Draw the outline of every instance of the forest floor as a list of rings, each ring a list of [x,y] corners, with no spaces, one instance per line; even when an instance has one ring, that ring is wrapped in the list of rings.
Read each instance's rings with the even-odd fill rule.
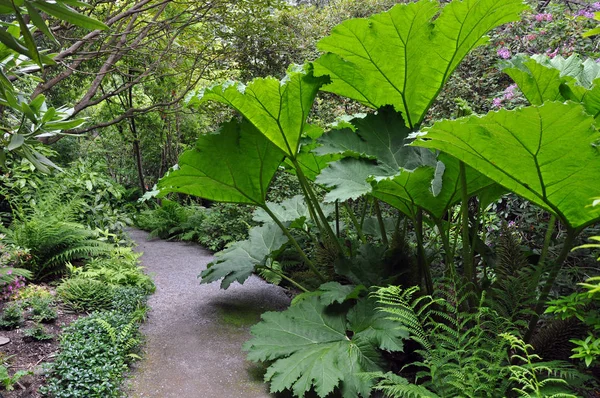
[[[221,290],[218,283],[200,285],[198,275],[213,258],[209,252],[194,244],[150,239],[148,233],[137,230],[129,230],[130,237],[138,244],[136,251],[144,253],[141,259],[142,265],[153,278],[157,288],[149,300],[150,311],[146,322],[142,328],[146,340],[142,360],[135,365],[130,378],[125,387],[127,396],[131,398],[171,398],[269,397],[268,386],[261,381],[265,369],[246,360],[241,345],[250,338],[249,328],[260,319],[260,314],[266,311],[284,309],[289,304],[289,299],[281,288],[268,284],[254,275],[242,285],[235,283],[227,290]]]

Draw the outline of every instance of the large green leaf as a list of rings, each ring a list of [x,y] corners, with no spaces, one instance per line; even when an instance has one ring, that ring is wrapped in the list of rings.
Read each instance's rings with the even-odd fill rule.
[[[277,225],[273,223],[269,223],[262,226],[252,228],[249,232],[249,239],[236,242],[224,250],[215,254],[215,261],[209,264],[208,268],[201,273],[202,283],[211,283],[223,279],[220,285],[222,289],[227,289],[235,280],[241,284],[252,274],[257,266],[265,265],[267,259],[276,255],[283,245],[287,243],[288,239]]]
[[[413,143],[423,147],[439,149],[464,162],[511,191],[554,213],[573,228],[583,227],[597,221],[600,216],[600,208],[590,207],[591,198],[600,196],[600,186],[597,179],[600,174],[600,155],[595,143],[600,137],[595,127],[593,119],[580,104],[570,103],[545,102],[543,106],[518,109],[513,111],[501,110],[482,117],[476,116],[461,119],[441,121],[425,130],[426,134]]]
[[[541,105],[546,101],[550,101],[571,99],[581,101],[586,92],[591,89],[596,79],[600,77],[600,65],[590,59],[583,61],[575,54],[567,58],[559,56],[553,58],[543,55],[534,55],[530,57],[519,55],[508,61],[504,62],[503,69],[517,84],[530,103],[534,105]],[[565,84],[575,92],[570,96],[565,96]],[[574,99],[575,94],[579,97]]]
[[[240,123],[233,120],[222,126],[218,134],[209,134],[201,135],[194,149],[184,152],[179,159],[179,169],[172,172],[157,183],[162,195],[172,192],[184,193],[216,201],[225,202],[245,203],[264,206],[268,186],[284,156],[282,152],[262,135],[247,120]]]
[[[420,207],[436,217],[441,218],[449,207],[461,200],[458,193],[459,165],[457,160],[444,154],[438,156],[429,149],[408,146],[413,139],[409,137],[410,131],[405,125],[401,115],[390,107],[384,107],[376,113],[350,120],[353,127],[330,131],[319,139],[321,146],[313,150],[320,154],[338,154],[350,157],[332,163],[317,177],[316,182],[332,189],[325,196],[325,202],[342,201],[370,194],[390,204],[413,218]],[[469,167],[467,173],[468,192],[472,195],[494,183]]]
[[[357,100],[375,108],[390,104],[405,115],[410,128],[419,126],[431,104],[451,74],[469,51],[487,41],[486,35],[490,30],[507,22],[515,21],[526,7],[522,0],[456,0],[441,8],[437,1],[422,0],[415,3],[397,5],[387,12],[375,15],[367,19],[351,19],[335,27],[330,35],[319,42],[318,49],[328,52],[315,62],[315,72],[316,76],[329,75],[333,83],[324,87],[325,90]]]
[[[362,299],[349,314],[322,303],[320,296],[309,296],[282,312],[269,312],[262,315],[262,321],[251,329],[253,337],[243,348],[249,352],[248,359],[255,361],[274,361],[267,370],[265,380],[271,382],[271,393],[291,389],[297,397],[304,396],[313,386],[316,393],[321,397],[328,396],[341,382],[343,395],[348,398],[367,397],[370,391],[370,385],[358,376],[358,373],[381,370],[381,357],[375,348],[402,349],[401,339],[406,337],[406,332],[397,328],[397,324],[376,312],[374,301]]]
[[[202,90],[198,95],[192,97],[188,102],[192,105],[211,100],[226,104],[237,110],[246,118],[266,137],[283,151],[289,157],[295,159],[299,149],[300,140],[303,134],[312,127],[306,124],[307,117],[311,109],[315,97],[320,87],[329,81],[324,77],[317,78],[313,76],[311,66],[291,67],[286,77],[281,81],[271,77],[255,79],[246,86],[240,83],[229,83]]]
[[[372,178],[371,183],[373,188],[372,195],[395,207],[407,215],[414,218],[418,209],[423,209],[434,217],[441,219],[451,206],[461,201],[460,188],[459,162],[454,158],[442,153],[438,156],[439,162],[436,168],[428,166],[421,167],[413,171],[403,171],[392,178]],[[472,168],[467,166],[466,171],[467,189],[468,195],[471,196],[492,188],[495,183]],[[436,173],[439,174],[442,167],[441,186],[437,188],[433,185],[437,183]]]

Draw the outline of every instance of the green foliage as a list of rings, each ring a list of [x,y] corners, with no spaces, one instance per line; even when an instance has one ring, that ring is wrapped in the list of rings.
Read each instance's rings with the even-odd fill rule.
[[[416,141],[416,145],[442,150],[476,168],[482,173],[512,191],[560,217],[564,222],[573,228],[583,227],[596,221],[600,216],[600,209],[587,206],[592,196],[599,194],[594,176],[600,172],[600,158],[592,144],[600,137],[595,130],[593,117],[587,115],[581,105],[574,103],[545,102],[543,106],[507,111],[503,110],[485,116],[438,122]],[[571,131],[569,135],[564,134],[565,130]]]
[[[0,365],[0,382],[6,391],[10,391],[14,390],[14,385],[23,377],[31,374],[31,371],[19,371],[15,372],[12,376],[10,376],[7,368],[5,365]]]
[[[535,305],[537,296],[537,275],[540,271],[541,264],[535,267],[531,266],[525,257],[516,233],[507,227],[503,225],[499,238],[496,253],[496,261],[493,268],[495,278],[491,285],[486,298],[486,304],[500,316],[511,322],[513,326],[522,332],[525,332],[528,318],[533,315],[532,309]]]
[[[486,33],[498,26],[518,19],[520,12],[526,8],[521,0],[503,1],[500,5],[496,0],[476,1],[454,1],[441,8],[438,2],[424,0],[413,3],[397,5],[389,11],[364,19],[355,19],[344,22],[333,29],[331,35],[321,40],[318,45],[320,50],[328,52],[315,62],[316,75],[329,75],[333,81],[323,89],[356,100],[375,109],[390,104],[402,112],[410,129],[417,128],[421,123],[433,101],[463,58],[474,48],[486,42]]]
[[[519,397],[526,397],[573,398],[577,395],[573,395],[567,379],[575,379],[579,376],[568,364],[560,361],[544,362],[539,362],[540,357],[530,353],[533,347],[525,343],[520,339],[508,333],[504,333],[499,336],[507,341],[514,352],[512,356],[512,360],[521,362],[521,364],[510,366],[510,380],[517,383],[518,387],[515,387],[511,390],[517,393]]]
[[[49,334],[46,330],[43,325],[39,324],[35,324],[33,327],[24,329],[23,332],[24,336],[29,337],[37,341],[42,341],[51,340],[54,336],[53,334]]]
[[[69,273],[72,277],[84,279],[92,279],[113,286],[127,286],[138,287],[147,293],[151,293],[156,289],[150,277],[143,272],[143,267],[139,266],[139,258],[142,253],[136,253],[129,247],[115,247],[108,255],[95,257],[81,267],[68,266]]]
[[[249,239],[234,243],[224,250],[215,254],[215,261],[209,264],[206,270],[201,273],[202,283],[210,283],[222,279],[221,288],[227,289],[234,280],[242,283],[252,274],[256,267],[264,266],[269,259],[273,259],[287,242],[288,238],[283,233],[279,227],[273,223],[269,223],[262,226],[252,228],[249,232]]]
[[[600,317],[598,313],[598,307],[600,303],[600,277],[591,277],[584,283],[579,284],[586,290],[583,292],[578,292],[550,301],[545,313],[552,313],[560,319],[566,319],[575,318],[587,325],[590,331],[585,339],[575,339],[569,340],[575,345],[571,358],[583,360],[587,367],[598,361],[600,357],[600,339],[597,334],[600,329]]]
[[[377,300],[385,306],[381,310],[408,331],[410,338],[419,344],[421,348],[416,351],[423,359],[412,364],[424,368],[417,372],[416,378],[422,385],[418,387],[395,378],[383,375],[384,381],[377,389],[395,393],[394,396],[408,397],[426,388],[428,392],[423,396],[453,396],[488,397],[504,396],[508,390],[508,369],[505,365],[506,355],[506,348],[504,343],[496,338],[498,331],[505,330],[506,322],[483,306],[476,307],[472,313],[460,310],[467,305],[470,294],[465,286],[452,279],[445,282],[438,291],[439,296],[435,298],[429,296],[413,297],[418,291],[417,287],[405,289],[394,286],[379,289],[376,293]]]
[[[224,249],[229,243],[244,240],[248,238],[248,233],[250,228],[255,225],[252,220],[252,212],[249,206],[226,203],[216,203],[206,210],[206,215],[200,227],[201,232],[197,240],[204,247],[212,251],[219,251]]]
[[[36,322],[50,322],[55,320],[58,315],[56,310],[54,307],[55,304],[53,298],[48,298],[36,297],[34,296],[27,300],[28,305],[30,306],[32,311],[31,318]]]
[[[117,287],[113,289],[111,305],[110,309],[127,315],[132,314],[137,311],[146,311],[147,292],[140,288],[136,287]]]
[[[174,230],[187,221],[189,215],[187,209],[175,202],[164,199],[161,202],[160,207],[143,211],[136,217],[135,221],[137,226],[142,229],[150,232],[152,236],[156,236],[164,239],[169,238]]]
[[[112,343],[111,336],[105,331],[108,327],[120,331],[127,327],[134,336],[133,327],[128,326],[132,321],[132,317],[116,312],[93,313],[90,317],[81,318],[74,322],[65,329],[60,344],[60,352],[54,361],[52,374],[42,392],[56,398],[71,398],[88,397],[92,398],[115,397],[121,397],[122,393],[119,388],[123,380],[123,373],[127,368],[126,361],[127,357],[121,345]]]
[[[15,302],[8,302],[4,307],[2,313],[0,317],[0,326],[7,329],[13,329],[20,326],[23,322],[23,312],[20,305]]]
[[[250,330],[254,337],[243,347],[249,352],[248,359],[255,361],[274,361],[267,370],[265,380],[271,382],[271,392],[276,392],[291,388],[295,396],[301,397],[313,387],[318,396],[325,397],[339,386],[344,397],[370,396],[370,383],[359,375],[359,373],[379,370],[383,364],[381,354],[378,349],[402,351],[402,339],[408,335],[402,330],[397,328],[397,324],[380,313],[374,311],[375,304],[372,300],[362,299],[355,305],[338,306],[327,304],[324,291],[320,295],[308,295],[299,300],[284,312],[269,312],[262,315],[262,321]]]
[[[40,281],[54,276],[63,274],[66,270],[66,262],[90,258],[94,256],[108,252],[112,246],[97,239],[97,234],[80,224],[62,220],[58,217],[45,214],[36,213],[22,221],[13,222],[10,228],[4,230],[8,242],[28,249],[33,258],[28,262],[27,267],[32,273],[34,281]]]
[[[260,133],[253,125],[245,121],[241,123],[234,120],[223,125],[217,134],[205,134],[200,136],[194,150],[185,152],[179,159],[178,169],[171,172],[159,182],[158,187],[163,195],[172,192],[177,192],[189,194],[216,201],[260,205],[264,204],[268,186],[283,159],[283,153]]]
[[[300,146],[301,135],[307,131],[311,126],[305,122],[317,92],[322,85],[328,82],[328,78],[314,78],[310,66],[291,66],[284,80],[280,81],[272,77],[255,79],[246,86],[241,84],[231,83],[202,90],[197,96],[190,99],[190,105],[199,104],[206,101],[217,101],[228,105],[237,110],[250,122],[255,126],[266,139],[276,146],[291,159],[295,159]]]
[[[56,289],[57,295],[65,306],[70,309],[77,312],[101,310],[110,308],[111,304],[113,288],[105,283],[92,279],[76,278],[64,280]]]
[[[17,154],[29,160],[35,167],[43,172],[50,172],[49,167],[56,167],[51,161],[35,149],[40,137],[50,137],[69,129],[77,127],[84,123],[83,119],[70,119],[74,110],[63,107],[52,107],[47,104],[44,94],[34,95],[19,90],[19,85],[12,83],[20,75],[28,73],[32,67],[35,69],[54,64],[53,59],[39,50],[32,34],[37,31],[56,43],[56,39],[41,15],[42,12],[46,14],[88,29],[107,29],[106,25],[94,19],[79,13],[69,6],[70,2],[59,1],[51,4],[43,2],[27,2],[4,4],[0,7],[0,14],[9,15],[14,21],[3,26],[0,30],[0,52],[4,61],[0,73],[0,104],[5,108],[8,115],[2,118],[2,129],[6,132],[1,141],[0,164],[3,166],[7,153]]]

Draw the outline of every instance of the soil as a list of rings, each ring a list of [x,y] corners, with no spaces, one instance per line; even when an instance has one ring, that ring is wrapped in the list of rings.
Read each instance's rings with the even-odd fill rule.
[[[30,320],[25,321],[19,328],[11,330],[0,330],[0,336],[10,338],[10,343],[0,347],[0,362],[8,365],[9,374],[11,375],[20,370],[33,372],[32,374],[22,377],[14,387],[14,391],[1,391],[0,397],[9,398],[36,398],[42,396],[38,392],[39,387],[44,384],[46,376],[44,369],[44,364],[52,361],[57,353],[59,344],[59,335],[63,328],[81,316],[58,308],[58,317],[54,322],[43,324],[48,334],[52,334],[56,337],[46,341],[37,341],[30,337],[26,337],[22,331],[33,326],[34,322]],[[28,319],[26,311],[23,318]],[[2,303],[0,307],[4,307],[7,303]]]
[[[262,312],[287,308],[289,300],[283,289],[267,283],[254,275],[242,285],[235,283],[227,290],[221,290],[218,283],[201,284],[197,276],[214,258],[209,252],[194,244],[150,239],[148,233],[138,230],[129,230],[130,237],[138,244],[137,251],[144,253],[140,260],[154,280],[158,290],[149,299],[150,310],[147,322],[142,326],[146,341],[143,359],[137,363],[127,386],[128,396],[132,398],[226,398],[241,397],[248,398],[269,397],[268,386],[262,381],[264,368],[247,361],[241,345],[250,338],[249,327],[258,322]]]

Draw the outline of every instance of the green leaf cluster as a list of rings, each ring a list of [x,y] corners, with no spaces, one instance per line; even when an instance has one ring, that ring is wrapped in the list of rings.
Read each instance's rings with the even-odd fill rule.
[[[271,393],[291,389],[296,396],[302,396],[312,389],[322,398],[339,388],[344,397],[369,396],[371,389],[369,381],[361,378],[360,373],[381,370],[384,363],[380,350],[401,351],[403,347],[401,340],[407,336],[406,332],[382,313],[375,311],[375,301],[366,298],[360,299],[353,305],[333,304],[357,297],[345,287],[338,284],[325,284],[315,293],[307,294],[284,312],[269,312],[262,315],[262,321],[251,329],[253,337],[243,348],[248,351],[248,359],[255,361],[272,361],[265,375],[265,381],[271,382]]]

